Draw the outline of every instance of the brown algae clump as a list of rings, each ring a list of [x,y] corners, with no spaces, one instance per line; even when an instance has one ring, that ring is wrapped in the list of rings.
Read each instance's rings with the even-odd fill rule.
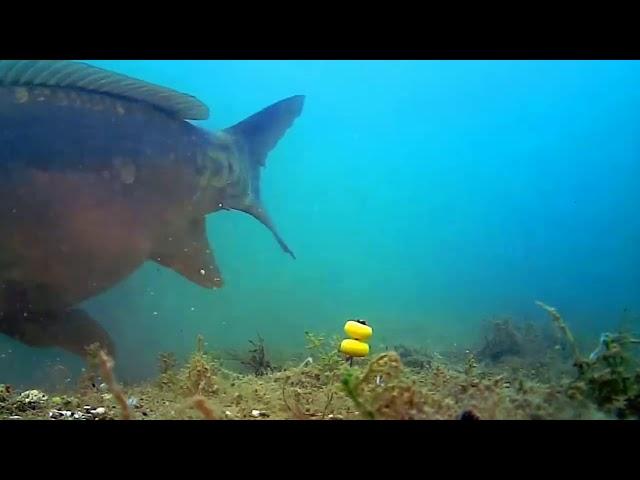
[[[215,366],[210,356],[205,353],[205,349],[204,338],[199,334],[196,343],[196,349],[181,373],[181,379],[180,379],[182,390],[189,395],[202,395],[215,393],[217,389],[215,379]]]

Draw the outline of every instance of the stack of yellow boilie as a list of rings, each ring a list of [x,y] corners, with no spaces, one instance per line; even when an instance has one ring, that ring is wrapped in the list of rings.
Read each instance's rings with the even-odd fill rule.
[[[364,323],[352,320],[348,320],[343,328],[345,332],[350,338],[342,341],[340,345],[340,351],[344,354],[350,357],[364,357],[368,355],[370,350],[369,346],[366,342],[373,334],[372,328]]]

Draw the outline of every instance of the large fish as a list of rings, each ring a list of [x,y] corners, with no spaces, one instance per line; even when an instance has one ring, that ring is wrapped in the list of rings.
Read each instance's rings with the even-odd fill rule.
[[[194,97],[78,62],[64,61],[0,61],[0,332],[33,347],[59,347],[84,357],[87,346],[98,342],[113,355],[116,348],[107,332],[77,304],[116,285],[147,261],[154,261],[205,288],[221,287],[223,282],[205,230],[205,215],[224,209],[238,210],[250,214],[269,228],[284,251],[293,254],[278,234],[260,199],[260,171],[269,153],[301,113],[305,97],[293,95],[220,132],[208,132],[187,121],[208,119],[209,109]]]

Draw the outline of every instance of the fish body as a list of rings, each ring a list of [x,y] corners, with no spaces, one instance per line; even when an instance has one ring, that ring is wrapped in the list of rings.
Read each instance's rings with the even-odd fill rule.
[[[205,228],[205,216],[225,208],[247,212],[269,227],[284,250],[293,255],[275,229],[259,198],[260,171],[268,154],[302,111],[304,96],[291,97],[269,107],[234,126],[214,133],[192,124],[187,118],[206,118],[209,110],[195,98],[76,62],[0,61],[0,331],[29,345],[61,347],[83,356],[88,345],[98,342],[113,354],[115,348],[107,332],[76,305],[116,285],[147,261],[153,261],[208,289],[224,285]]]

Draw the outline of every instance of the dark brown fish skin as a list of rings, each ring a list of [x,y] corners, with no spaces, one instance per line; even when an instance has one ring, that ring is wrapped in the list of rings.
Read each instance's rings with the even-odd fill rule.
[[[221,287],[222,280],[206,236],[204,216],[225,207],[228,200],[242,203],[251,182],[248,167],[238,153],[234,140],[224,133],[214,135],[143,103],[74,89],[31,87],[0,87],[0,332],[33,346],[57,346],[82,355],[86,346],[97,341],[114,354],[113,343],[102,327],[85,313],[73,308],[76,304],[108,289],[125,278],[148,260],[156,261],[206,288]]]
[[[223,169],[215,163],[213,136],[186,122],[177,120],[144,104],[109,98],[104,95],[51,89],[0,88],[0,196],[0,245],[3,257],[11,260],[15,268],[0,270],[1,279],[10,279],[25,284],[35,278],[53,288],[64,304],[77,303],[111,286],[134,270],[151,255],[154,245],[172,230],[180,232],[190,223],[216,210],[224,197],[224,188],[210,189],[195,199],[206,175]]]

